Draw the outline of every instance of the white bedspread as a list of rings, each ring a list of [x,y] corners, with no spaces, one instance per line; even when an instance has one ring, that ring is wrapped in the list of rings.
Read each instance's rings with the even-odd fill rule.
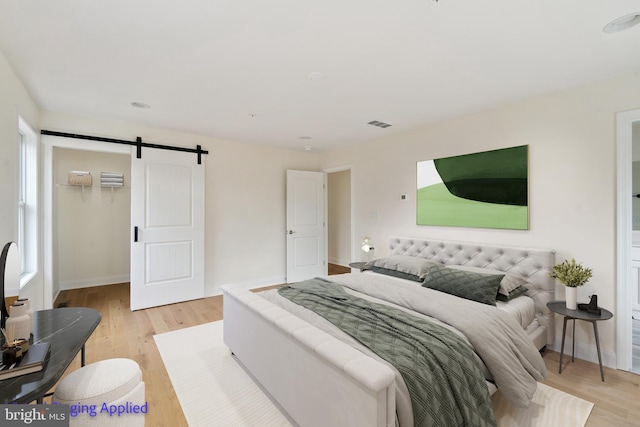
[[[508,313],[526,330],[535,320],[535,302],[530,298],[526,296],[520,296],[507,302],[497,301],[496,306],[500,309]]]
[[[421,313],[423,304],[429,306],[429,301],[417,301],[424,298],[426,294],[436,292],[438,298],[453,298],[457,303],[460,299],[434,290],[421,288],[419,284],[383,275],[356,273],[332,276],[327,279],[344,285],[348,292],[371,301],[390,304],[416,315],[427,318],[449,329],[469,341],[460,331],[438,320]],[[318,315],[278,295],[277,290],[271,290],[259,294],[270,301],[368,355],[390,367],[396,374],[396,401],[398,421],[401,426],[413,426],[413,419],[410,397],[400,373],[392,366],[367,348]],[[526,355],[522,355],[517,349],[518,356],[526,367],[525,372],[531,371],[534,377],[524,378],[530,374],[516,373],[498,373],[503,383],[509,384],[512,379],[504,377],[512,375],[517,377],[516,382],[520,381],[527,384],[522,388],[526,391],[519,390],[514,398],[520,406],[525,406],[535,390],[536,380],[546,376],[546,369],[541,359],[537,360],[538,353],[526,334],[512,318],[513,310],[509,316],[504,315],[500,317],[509,317],[509,321],[502,319],[498,322],[500,328],[520,329],[517,347],[524,346]],[[495,313],[495,307],[487,306],[469,301],[463,300],[462,304],[483,312],[488,311]],[[485,378],[493,381],[493,377],[480,358],[476,355],[479,364],[484,368]],[[394,294],[393,298],[387,298],[385,294]],[[531,348],[526,348],[528,340]],[[357,291],[366,291],[366,295]],[[434,299],[427,296],[426,300]]]

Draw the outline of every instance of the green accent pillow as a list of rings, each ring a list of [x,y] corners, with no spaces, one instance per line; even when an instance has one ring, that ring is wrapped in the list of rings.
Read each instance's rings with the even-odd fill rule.
[[[422,281],[427,273],[429,265],[436,263],[437,264],[441,264],[436,261],[429,260],[419,257],[404,255],[393,255],[385,257],[379,258],[367,262],[366,269],[371,269],[371,267],[377,267],[389,270],[393,270],[411,275],[416,276]]]
[[[445,266],[436,264],[430,265],[422,286],[474,301],[495,306],[496,297],[500,283],[505,275],[490,275],[449,268]]]
[[[528,290],[528,288],[524,286],[519,286],[507,294],[509,295],[505,295],[501,292],[498,292],[496,299],[500,301],[508,302],[510,300],[515,298],[526,294]]]
[[[400,278],[417,282],[422,283],[424,277],[420,277],[416,275],[397,270],[391,269],[375,266],[366,266],[365,269],[373,272],[390,276]]]
[[[502,279],[498,293],[509,299],[511,298],[510,293],[521,286],[528,287],[530,286],[529,282],[523,278],[509,273],[486,268],[463,265],[449,265],[450,268],[479,273],[484,274],[504,274],[504,278]]]

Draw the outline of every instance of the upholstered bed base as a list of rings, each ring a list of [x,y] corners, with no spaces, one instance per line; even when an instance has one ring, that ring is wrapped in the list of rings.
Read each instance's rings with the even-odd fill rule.
[[[227,286],[224,290],[224,341],[237,358],[298,424],[305,426],[395,426],[395,397],[394,374],[389,367],[365,355],[333,337],[247,290]]]
[[[246,290],[230,285],[224,287],[224,341],[237,358],[298,424],[306,426],[357,425],[388,427],[396,425],[394,373],[389,367],[371,358],[257,295]],[[530,296],[535,300],[538,326],[529,334],[539,348],[553,341],[553,319],[546,307],[546,302],[553,298],[553,282],[547,275],[555,260],[553,251],[533,249],[498,247],[491,245],[394,237],[390,239],[390,254],[403,254],[435,259],[446,264],[458,264],[489,268],[523,276],[529,279],[533,285]]]

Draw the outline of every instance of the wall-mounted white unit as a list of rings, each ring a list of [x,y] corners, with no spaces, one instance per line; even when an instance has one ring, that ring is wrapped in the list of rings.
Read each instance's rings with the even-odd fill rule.
[[[86,171],[70,171],[68,175],[68,185],[85,186],[92,186],[92,176],[90,172]]]
[[[102,187],[124,187],[124,173],[105,172],[101,172],[100,183]]]

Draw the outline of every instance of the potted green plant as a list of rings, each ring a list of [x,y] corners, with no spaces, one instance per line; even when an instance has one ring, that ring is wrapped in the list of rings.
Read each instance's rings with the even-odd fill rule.
[[[552,267],[552,271],[550,273],[550,277],[556,279],[565,285],[566,295],[566,309],[577,310],[577,288],[584,285],[592,276],[592,269],[585,267],[580,263],[576,262],[573,258],[570,260],[566,260]]]

